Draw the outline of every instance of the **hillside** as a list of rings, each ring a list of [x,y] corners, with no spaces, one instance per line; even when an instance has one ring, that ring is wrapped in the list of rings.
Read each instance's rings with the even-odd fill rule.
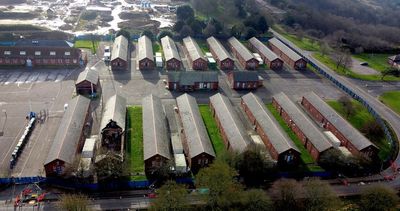
[[[361,48],[365,51],[384,52],[398,50],[400,43],[400,23],[397,18],[400,7],[400,0],[325,0],[321,1],[309,0],[264,0],[274,6],[286,11],[284,17],[279,19],[281,24],[288,26],[293,30],[318,38],[326,38],[331,44],[345,46],[354,51]]]

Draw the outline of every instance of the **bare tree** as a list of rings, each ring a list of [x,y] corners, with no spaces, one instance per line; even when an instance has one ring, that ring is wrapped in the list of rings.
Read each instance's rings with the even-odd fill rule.
[[[330,50],[329,46],[326,41],[322,41],[320,44],[320,51],[322,56],[328,55]]]
[[[351,115],[355,113],[355,109],[353,104],[351,100],[348,96],[343,95],[343,96],[339,98],[338,102],[342,105],[344,110],[346,114],[346,118],[348,119],[350,115]]]

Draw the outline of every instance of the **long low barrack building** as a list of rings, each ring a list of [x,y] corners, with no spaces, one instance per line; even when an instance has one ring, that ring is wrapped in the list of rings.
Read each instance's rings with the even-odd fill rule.
[[[192,171],[197,172],[201,168],[206,167],[213,161],[215,157],[215,153],[202,118],[200,114],[198,106],[195,98],[187,94],[183,94],[176,99],[178,108],[179,115],[183,126],[183,143],[188,160],[189,166],[191,167]]]
[[[269,40],[269,45],[272,50],[273,51],[286,63],[292,68],[296,70],[301,70],[306,68],[307,64],[307,63],[302,57],[276,38],[273,38]]]
[[[317,95],[313,92],[309,92],[303,96],[301,103],[307,112],[326,129],[334,134],[340,141],[342,146],[346,147],[351,153],[355,155],[359,155],[363,154],[369,157],[373,157],[376,156],[379,150],[373,143],[364,136],[348,122],[342,117],[332,108]]]
[[[239,40],[234,37],[231,37],[228,41],[229,44],[231,48],[233,54],[235,55],[239,62],[243,67],[244,68],[248,70],[254,70],[258,68],[259,62],[254,56]]]
[[[234,60],[233,60],[228,52],[222,44],[214,37],[210,37],[207,39],[207,43],[212,54],[214,58],[216,58],[217,63],[218,67],[222,70],[233,70],[234,68]]]
[[[278,165],[295,165],[299,163],[300,151],[294,144],[292,140],[286,134],[270,112],[265,107],[261,99],[252,93],[250,93],[243,96],[241,100],[241,105],[251,122],[255,127],[255,129],[269,151],[271,157],[277,161]]]
[[[51,146],[50,150],[44,164],[44,167],[47,177],[59,176],[65,173],[65,169],[70,167],[75,161],[77,153],[81,152],[85,139],[85,131],[90,129],[86,123],[89,122],[90,114],[89,116],[90,100],[87,98],[79,95],[68,102],[68,106],[61,120],[61,122]]]
[[[216,121],[219,129],[221,133],[225,145],[228,150],[235,151],[240,153],[245,151],[247,147],[251,144],[249,137],[243,124],[239,118],[232,105],[228,98],[219,93],[210,97],[210,106],[212,114]]]
[[[283,61],[271,50],[259,40],[255,37],[251,37],[253,38],[249,39],[249,43],[253,51],[259,53],[264,62],[270,69],[275,70],[281,70],[283,66]]]
[[[154,63],[154,59],[152,42],[146,35],[142,36],[138,39],[138,54],[137,58],[139,66],[139,70],[153,70],[155,65]]]
[[[123,35],[119,35],[114,41],[112,49],[111,60],[111,69],[114,71],[123,70],[127,70],[129,65],[129,60],[128,62],[129,54],[129,43],[127,39]]]
[[[317,126],[313,124],[312,120],[303,113],[303,111],[290,100],[287,95],[282,92],[281,93],[274,95],[272,100],[272,104],[286,123],[296,135],[315,160],[318,160],[321,154],[322,153],[333,147],[325,135],[319,130]]]
[[[153,95],[149,95],[143,99],[142,103],[143,113],[142,112],[143,120],[143,148],[144,154],[145,170],[147,174],[151,174],[158,169],[165,165],[172,157],[170,148],[170,139],[168,135],[166,118],[160,98]]]
[[[184,38],[183,41],[184,46],[188,55],[188,59],[190,67],[194,70],[207,70],[208,67],[208,63],[204,56],[204,55],[202,51],[195,40],[189,36],[189,37]]]
[[[180,70],[181,68],[181,64],[182,64],[180,55],[179,54],[175,43],[173,39],[168,36],[164,36],[166,37],[161,38],[161,42],[165,60],[166,68],[168,70]]]

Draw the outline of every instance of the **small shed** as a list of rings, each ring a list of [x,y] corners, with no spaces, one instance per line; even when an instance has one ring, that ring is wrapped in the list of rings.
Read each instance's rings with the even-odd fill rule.
[[[85,70],[80,73],[75,83],[76,93],[83,95],[90,95],[96,93],[99,89],[100,91],[100,84],[99,75],[97,71],[93,69],[87,68]]]

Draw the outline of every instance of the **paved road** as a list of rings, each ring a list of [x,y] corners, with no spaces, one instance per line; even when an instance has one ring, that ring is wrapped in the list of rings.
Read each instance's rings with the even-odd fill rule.
[[[356,83],[352,83],[352,80],[345,77],[337,74],[326,66],[315,59],[308,53],[304,53],[303,56],[316,64],[325,71],[329,73],[333,77],[349,88],[355,93],[367,101],[374,110],[384,119],[391,125],[398,138],[400,136],[400,116],[383,104],[376,98],[372,96],[362,88],[359,87]],[[271,30],[274,34],[277,37],[284,41],[293,48],[300,52],[304,52],[288,40],[276,32]],[[388,182],[391,186],[396,188],[400,188],[400,177],[397,177],[394,181]],[[381,173],[388,175],[392,175],[393,173],[392,169],[388,168]],[[395,161],[396,164],[400,166],[400,156],[398,155]],[[354,187],[349,189],[345,189],[350,192],[349,193],[354,191]]]

